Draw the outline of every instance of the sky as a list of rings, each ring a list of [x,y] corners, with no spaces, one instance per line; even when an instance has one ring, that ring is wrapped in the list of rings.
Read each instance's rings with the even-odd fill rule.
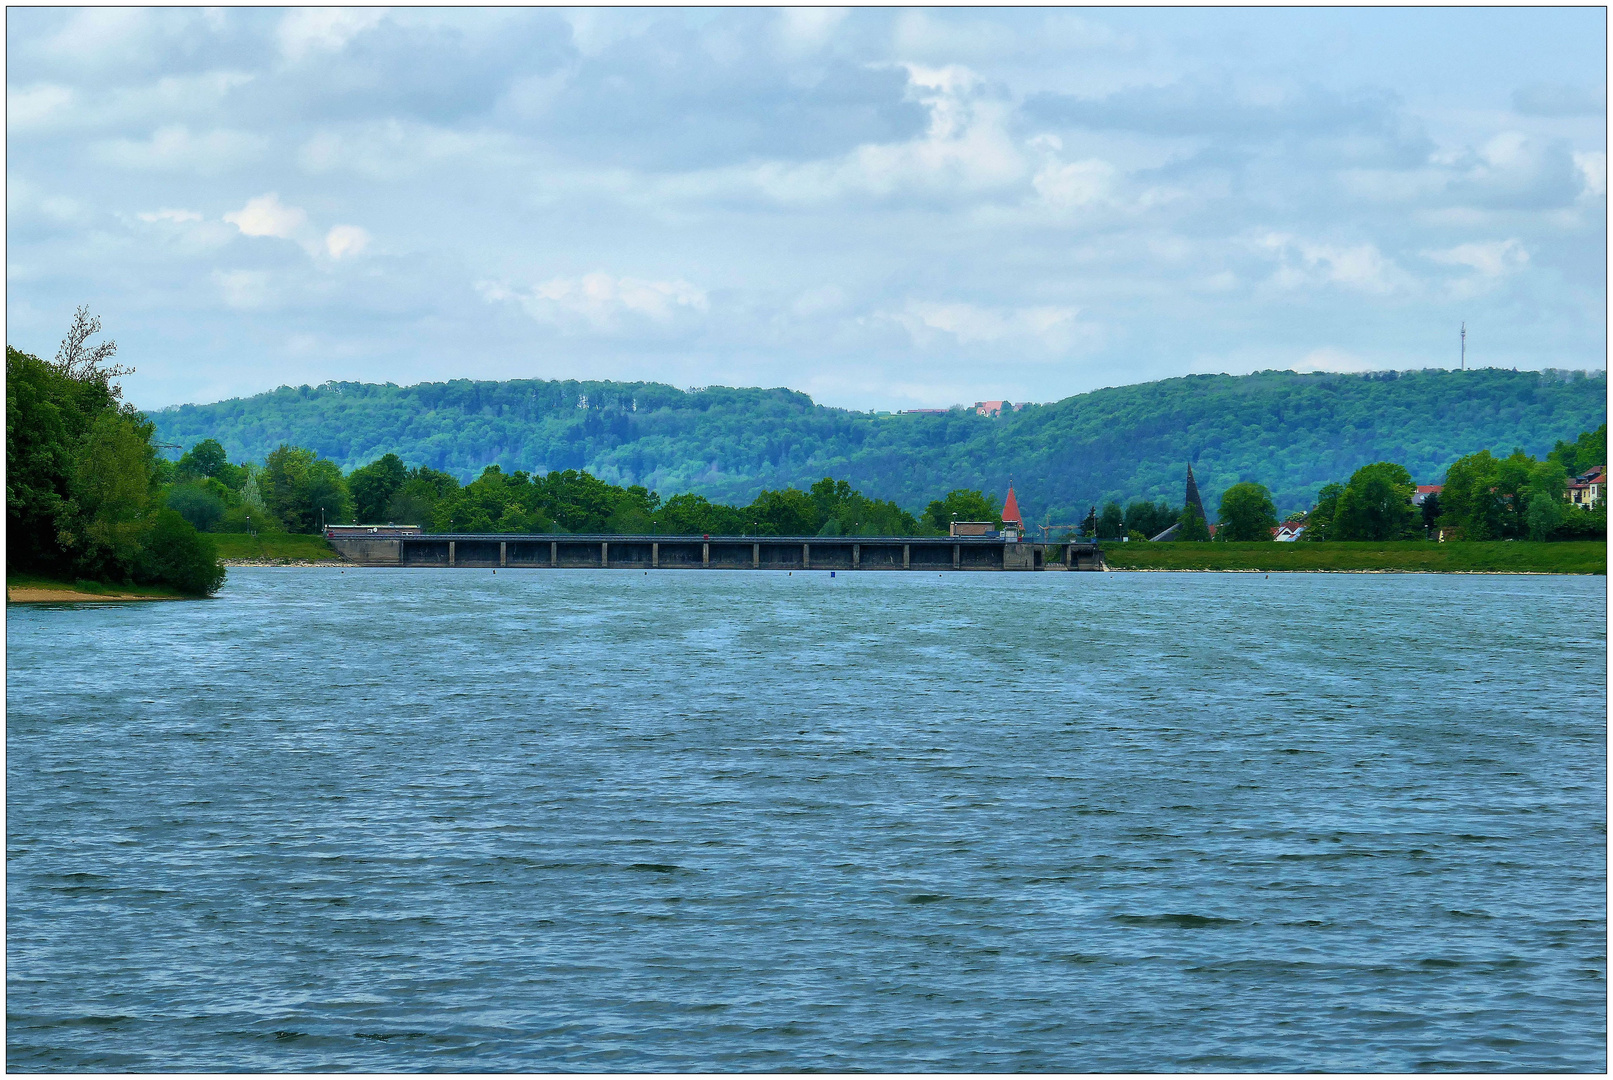
[[[980,400],[1051,401],[1088,390],[1192,373],[1456,367],[1464,321],[1469,366],[1606,369],[1606,14],[1593,8],[1123,9],[9,9],[7,13],[7,343],[49,357],[82,303],[118,342],[128,400],[145,409],[336,380],[411,383],[457,378],[608,379],[795,388],[826,404],[859,409],[937,408]]]

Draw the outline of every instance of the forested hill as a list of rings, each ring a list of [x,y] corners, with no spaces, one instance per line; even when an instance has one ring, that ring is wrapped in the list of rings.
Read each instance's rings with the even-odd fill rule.
[[[1208,503],[1235,481],[1254,480],[1270,486],[1282,511],[1307,505],[1318,487],[1376,459],[1400,462],[1422,483],[1435,482],[1456,457],[1482,449],[1505,453],[1518,446],[1535,456],[1606,421],[1606,374],[1479,369],[1353,375],[1264,372],[1245,376],[1199,375],[1100,390],[989,419],[957,408],[943,415],[862,413],[821,406],[795,391],[712,387],[690,393],[657,383],[459,380],[406,387],[353,383],[293,388],[207,405],[187,405],[152,413],[162,442],[186,446],[215,437],[236,461],[260,461],[281,442],[306,447],[351,469],[392,451],[410,465],[429,465],[469,480],[487,464],[532,471],[583,468],[614,484],[642,484],[666,496],[690,490],[729,503],[749,501],[762,488],[803,487],[824,476],[847,479],[867,494],[915,508],[960,486],[1002,494],[1011,477],[1028,521],[1072,522],[1105,498],[1181,498],[1184,467],[1191,461]]]

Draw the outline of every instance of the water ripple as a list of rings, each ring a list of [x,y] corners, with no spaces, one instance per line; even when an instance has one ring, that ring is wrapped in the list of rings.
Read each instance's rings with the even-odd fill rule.
[[[715,1071],[1600,1071],[1606,1067],[1605,583],[1602,579],[1403,575],[859,575],[237,569],[214,603],[11,609],[8,613],[8,1066],[15,1071]]]

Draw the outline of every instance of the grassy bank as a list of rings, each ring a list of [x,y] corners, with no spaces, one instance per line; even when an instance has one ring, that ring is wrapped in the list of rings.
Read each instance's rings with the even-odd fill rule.
[[[210,535],[217,544],[219,557],[225,560],[258,560],[269,561],[288,560],[325,561],[338,559],[337,554],[323,536],[306,534],[272,533],[247,534],[219,533]]]
[[[192,599],[172,588],[163,586],[113,584],[84,580],[61,580],[21,574],[8,574],[6,580],[8,603],[32,603]]]
[[[1167,570],[1487,572],[1607,574],[1607,545],[1603,542],[1457,542],[1402,541],[1396,542],[1103,543],[1104,560],[1114,569]]]

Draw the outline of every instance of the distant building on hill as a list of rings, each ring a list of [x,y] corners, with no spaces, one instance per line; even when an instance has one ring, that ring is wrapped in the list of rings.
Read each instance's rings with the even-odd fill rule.
[[[946,415],[950,410],[946,409],[910,409],[899,411],[903,414],[914,415]]]
[[[1576,477],[1568,484],[1567,499],[1571,504],[1589,509],[1601,504],[1605,497],[1606,465],[1597,465],[1587,472]]]
[[[999,416],[1003,413],[1011,411],[1015,412],[1020,411],[1028,404],[1023,402],[1017,404],[1007,401],[979,401],[974,404],[974,410],[977,415],[995,417]]]

